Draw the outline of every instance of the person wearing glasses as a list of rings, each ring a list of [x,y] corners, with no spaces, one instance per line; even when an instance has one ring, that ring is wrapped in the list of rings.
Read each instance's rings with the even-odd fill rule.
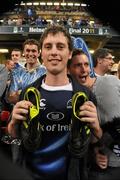
[[[93,62],[95,74],[97,76],[102,76],[110,72],[111,69],[114,63],[112,52],[112,50],[105,48],[100,48],[96,50],[93,55]]]

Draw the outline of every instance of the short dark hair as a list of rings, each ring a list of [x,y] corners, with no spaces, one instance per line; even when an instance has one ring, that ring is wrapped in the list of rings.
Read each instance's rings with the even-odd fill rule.
[[[113,51],[109,49],[105,48],[100,48],[96,50],[93,55],[93,65],[95,68],[98,62],[98,60],[96,59],[101,58],[105,58],[107,55],[112,53]]]
[[[79,49],[75,48],[74,50],[73,48],[72,57],[72,58],[68,60],[67,67],[69,68],[72,63],[73,57],[77,55],[86,55],[87,57],[87,54],[81,49]]]
[[[67,39],[68,41],[68,46],[70,51],[74,50],[73,49],[73,44],[72,39],[68,31],[67,30],[67,29],[60,25],[51,25],[47,27],[41,36],[40,41],[40,48],[42,49],[43,42],[48,35],[49,34],[56,35],[57,33],[62,32]]]
[[[82,49],[78,49],[76,48],[74,49],[73,50],[72,57],[77,56],[75,55],[80,55],[85,54],[87,57],[87,55]]]
[[[10,64],[10,62],[14,62],[10,59],[7,59],[5,62],[5,66]]]
[[[38,52],[40,50],[40,46],[39,42],[35,39],[27,39],[23,44],[23,50],[26,44],[35,45],[38,47]]]
[[[11,54],[13,51],[19,51],[22,55],[22,50],[18,48],[15,48],[11,50]]]

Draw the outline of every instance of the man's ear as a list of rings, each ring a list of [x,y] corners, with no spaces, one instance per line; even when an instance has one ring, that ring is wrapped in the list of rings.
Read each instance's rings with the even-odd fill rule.
[[[70,51],[70,54],[68,59],[71,59],[72,57],[72,55],[73,51]]]
[[[102,58],[98,58],[98,60],[97,58],[98,64],[102,64],[103,60]]]
[[[39,51],[39,57],[41,60],[41,48]]]

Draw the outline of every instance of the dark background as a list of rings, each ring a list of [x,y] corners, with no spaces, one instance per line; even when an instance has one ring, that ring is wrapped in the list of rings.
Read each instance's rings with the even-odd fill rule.
[[[1,0],[0,3],[0,15],[1,15],[5,12],[9,11],[10,9],[14,9],[15,6],[13,6],[17,3],[20,3],[22,1],[18,0]]]
[[[101,20],[103,23],[108,24],[114,28],[116,30],[120,32],[120,28],[119,11],[120,11],[119,4],[118,5],[119,1],[120,0],[80,0],[81,3],[81,1],[85,2],[90,5],[88,8],[89,12],[97,18]],[[9,11],[9,10],[14,8],[14,4],[16,3],[20,3],[22,1],[18,0],[1,0],[0,11],[0,15],[5,12]],[[23,2],[27,2],[28,0],[23,0]],[[29,3],[31,1],[35,1],[33,0],[29,0]]]
[[[83,1],[90,5],[88,8],[89,11],[96,17],[101,20],[104,24],[108,24],[120,33],[120,27],[119,12],[120,10],[119,1],[117,0],[118,1],[114,0],[85,0]]]

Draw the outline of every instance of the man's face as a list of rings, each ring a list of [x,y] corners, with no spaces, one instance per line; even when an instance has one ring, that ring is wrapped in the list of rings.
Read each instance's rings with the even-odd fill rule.
[[[69,50],[68,43],[67,39],[62,32],[60,32],[54,35],[52,34],[48,34],[48,36],[44,39],[42,47],[41,55],[43,62],[46,67],[48,72],[54,74],[58,74],[62,72],[67,71],[67,62],[70,57],[71,59],[72,52]]]
[[[13,67],[15,66],[13,61],[10,61],[8,65],[7,66],[8,70],[10,71],[15,68]]]
[[[24,48],[24,54],[26,61],[27,64],[35,64],[37,61],[40,54],[38,50],[38,49],[37,45],[31,44],[26,44]]]
[[[19,61],[21,57],[21,52],[19,51],[12,51],[11,55],[11,59],[12,59],[14,63],[19,63]]]
[[[102,70],[103,68],[104,73],[106,73],[110,71],[114,63],[114,61],[112,57],[112,54],[109,53],[105,58],[102,58],[101,62],[100,60],[101,66]]]
[[[72,62],[69,69],[70,74],[71,74],[76,78],[78,82],[85,85],[88,77],[90,74],[90,69],[88,57],[84,54],[80,54],[82,55],[77,55],[73,57]]]

